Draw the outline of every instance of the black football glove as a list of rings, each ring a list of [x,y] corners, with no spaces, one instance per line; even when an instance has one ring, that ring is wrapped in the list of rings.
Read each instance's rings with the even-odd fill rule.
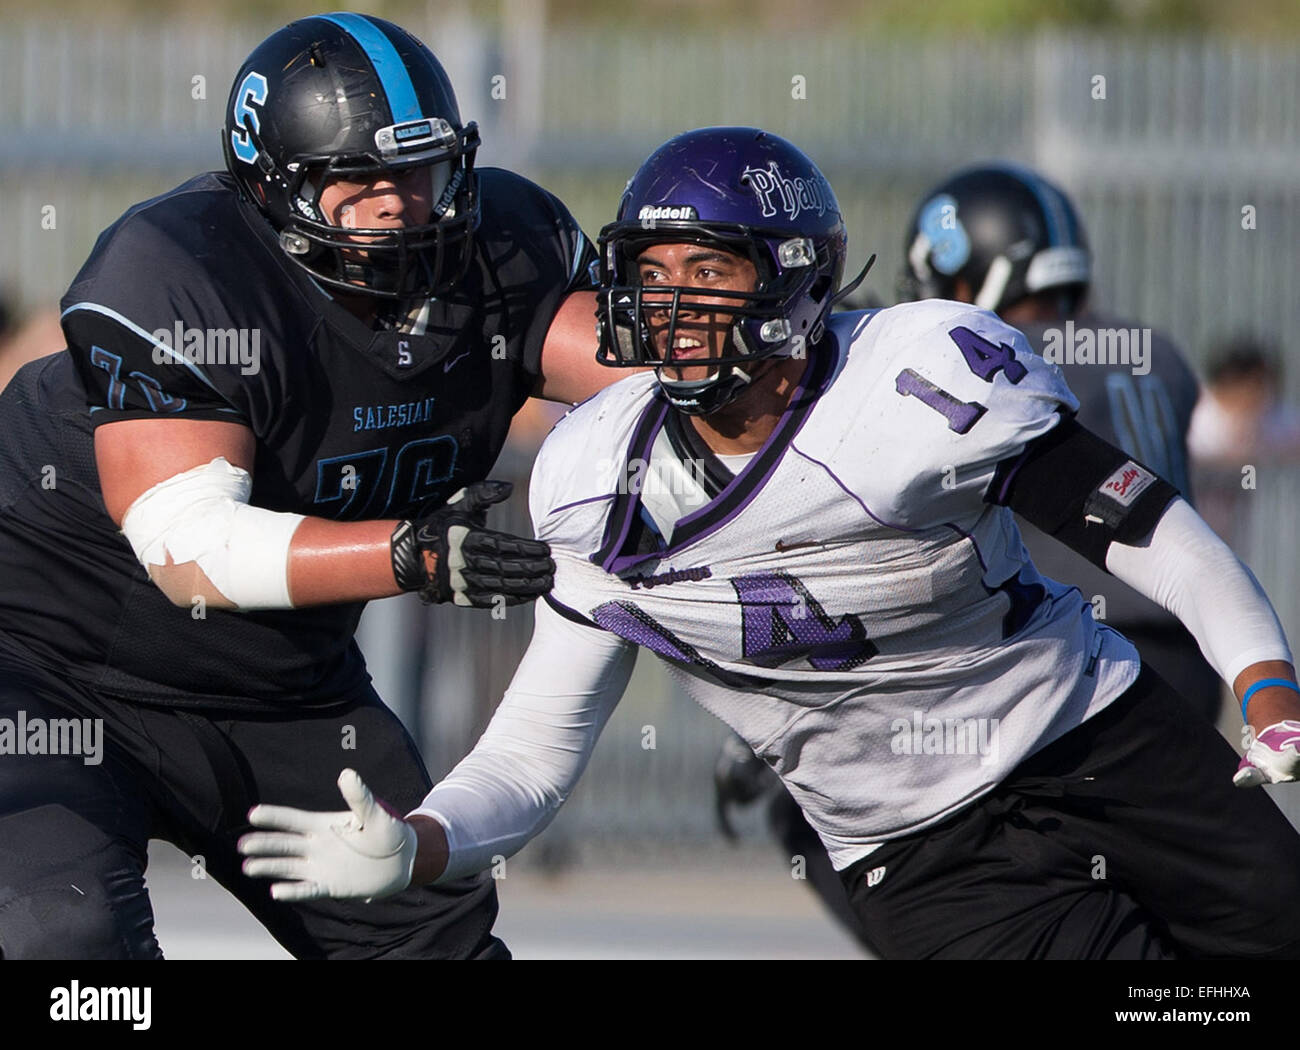
[[[417,590],[425,603],[450,602],[464,606],[493,607],[502,597],[506,605],[528,602],[552,589],[555,566],[547,543],[486,529],[486,508],[508,498],[513,488],[509,482],[479,481],[457,492],[443,505],[410,521],[402,522],[394,532],[391,544],[395,579],[404,590]]]

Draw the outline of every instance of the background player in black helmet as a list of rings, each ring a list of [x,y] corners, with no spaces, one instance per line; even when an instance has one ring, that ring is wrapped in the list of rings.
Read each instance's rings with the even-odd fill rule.
[[[478,605],[528,601],[551,586],[546,545],[486,530],[483,514],[509,490],[485,481],[515,412],[531,394],[577,401],[613,377],[594,364],[594,296],[581,292],[594,253],[561,202],[516,174],[474,166],[478,130],[462,120],[443,69],[425,46],[396,25],[352,13],[305,18],[273,34],[255,50],[235,77],[222,136],[229,171],[205,174],[130,210],[102,236],[62,302],[68,350],[25,367],[0,401],[0,714],[15,720],[102,718],[108,750],[99,764],[71,755],[8,755],[0,767],[0,944],[4,957],[153,957],[159,954],[144,877],[147,838],[163,837],[196,857],[297,957],[506,956],[491,932],[497,903],[490,879],[414,891],[379,907],[280,903],[240,874],[233,848],[249,804],[267,793],[307,805],[335,794],[327,771],[357,764],[397,805],[415,805],[430,785],[415,745],[375,694],[352,636],[365,601],[416,589],[428,600]]]
[[[900,299],[941,298],[970,302],[990,310],[1024,333],[1036,352],[1059,364],[1080,405],[1077,417],[1082,424],[1161,474],[1191,502],[1186,436],[1199,391],[1196,377],[1180,351],[1164,334],[1088,308],[1093,260],[1082,221],[1068,196],[1040,174],[1018,165],[990,164],[966,169],[949,177],[925,195],[910,224],[904,247],[906,261],[899,283]],[[1146,661],[1204,716],[1214,721],[1220,707],[1221,685],[1196,643],[1177,618],[1021,519],[1022,535],[1037,567],[1047,576],[1076,585],[1093,604],[1097,613],[1133,641]]]
[[[1142,344],[1138,326],[1086,310],[1093,263],[1084,227],[1072,202],[1060,189],[1030,169],[1008,164],[990,164],[961,170],[926,193],[910,222],[904,245],[906,261],[898,283],[901,300],[940,298],[972,303],[990,310],[1023,331],[1038,354],[1091,335],[1095,355],[1100,333],[1123,333],[1127,353],[1123,361],[1078,363],[1073,352],[1059,362],[1080,405],[1077,417],[1082,424],[1154,469],[1189,497],[1186,435],[1199,390],[1196,378],[1176,346],[1157,332]],[[1136,644],[1144,659],[1203,715],[1213,721],[1220,705],[1221,682],[1177,618],[1021,518],[1020,529],[1034,563],[1045,576],[1076,585],[1103,618]],[[724,831],[727,807],[765,797],[769,826],[787,854],[805,856],[809,882],[834,916],[865,945],[866,939],[820,844],[795,802],[746,748],[724,747],[715,766],[716,795]]]

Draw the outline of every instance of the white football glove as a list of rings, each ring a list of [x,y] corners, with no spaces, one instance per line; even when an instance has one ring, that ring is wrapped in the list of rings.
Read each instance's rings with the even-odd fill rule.
[[[284,901],[306,901],[325,897],[378,899],[402,891],[410,884],[417,848],[416,832],[409,824],[389,812],[375,797],[356,772],[345,768],[337,782],[349,810],[339,812],[312,812],[289,807],[258,805],[249,810],[248,819],[254,826],[271,830],[242,836],[236,847],[246,858],[242,870],[249,876],[289,879],[271,884],[271,897]]]
[[[1233,780],[1234,785],[1245,788],[1255,787],[1265,783],[1294,782],[1300,775],[1300,721],[1285,720],[1263,729],[1250,745],[1240,763]]]

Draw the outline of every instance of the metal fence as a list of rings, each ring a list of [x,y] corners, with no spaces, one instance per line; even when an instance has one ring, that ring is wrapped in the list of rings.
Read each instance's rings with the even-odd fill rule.
[[[464,8],[435,5],[410,25],[442,56],[459,91],[462,113],[484,127],[483,163],[513,166],[560,193],[591,233],[610,219],[623,183],[650,149],[675,132],[710,123],[751,123],[787,135],[817,159],[835,185],[849,220],[855,262],[876,251],[881,259],[869,285],[891,302],[906,221],[920,193],[958,164],[997,156],[1034,164],[1064,184],[1079,200],[1097,253],[1099,304],[1169,331],[1199,362],[1213,338],[1239,328],[1286,338],[1300,327],[1300,282],[1294,246],[1300,242],[1300,48],[1218,39],[1069,35],[920,37],[834,31],[789,35],[547,27],[533,3],[515,0],[499,22],[476,22]],[[233,71],[272,24],[158,20],[98,28],[31,19],[0,26],[0,177],[8,249],[0,257],[0,282],[15,287],[28,305],[56,301],[100,231],[128,204],[220,161],[218,130]],[[56,208],[57,228],[42,225],[47,204]],[[1300,398],[1300,376],[1290,375],[1288,391]],[[1244,208],[1253,208],[1254,229],[1243,229]]]

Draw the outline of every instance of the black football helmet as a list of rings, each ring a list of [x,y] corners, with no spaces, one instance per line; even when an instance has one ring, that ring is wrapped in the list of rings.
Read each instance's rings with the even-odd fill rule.
[[[320,282],[346,291],[398,299],[436,295],[454,285],[468,269],[481,211],[473,165],[479,139],[476,124],[462,125],[455,96],[443,67],[423,44],[400,27],[378,18],[350,12],[302,18],[273,34],[254,50],[237,73],[228,104],[222,141],[227,168],[241,190],[272,224],[287,255]],[[412,167],[428,167],[434,209],[429,223],[397,229],[346,228],[327,223],[319,205],[322,188],[333,175],[364,180],[385,172],[406,174]]]
[[[616,221],[602,228],[599,245],[601,269],[597,311],[600,339],[597,361],[617,368],[670,364],[680,311],[692,309],[681,297],[701,293],[697,288],[655,285],[650,300],[640,282],[636,258],[651,244],[689,242],[720,246],[753,262],[760,282],[754,293],[707,291],[708,297],[731,301],[725,305],[708,305],[708,312],[731,316],[729,352],[709,360],[711,375],[699,381],[670,380],[658,371],[659,384],[674,407],[687,414],[706,414],[724,406],[751,382],[750,368],[760,360],[794,354],[817,343],[837,296],[847,253],[847,236],[838,203],[827,181],[808,157],[786,140],[752,127],[714,127],[687,132],[662,145],[639,167],[623,194]],[[648,315],[668,311],[667,351],[661,353],[652,338]]]
[[[1060,294],[1063,313],[1073,313],[1087,292],[1091,278],[1091,257],[1083,226],[1069,198],[1059,188],[1029,169],[1005,163],[969,168],[954,175],[927,193],[912,219],[904,244],[905,262],[898,284],[899,299],[954,298],[958,279],[967,282],[974,304],[995,313],[1031,294],[1054,290]]]

